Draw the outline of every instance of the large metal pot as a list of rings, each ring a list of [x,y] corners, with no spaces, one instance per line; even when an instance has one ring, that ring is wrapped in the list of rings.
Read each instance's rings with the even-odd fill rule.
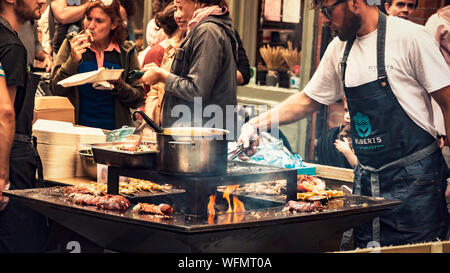
[[[181,127],[161,128],[144,113],[140,111],[135,111],[132,118],[136,119],[136,113],[141,114],[144,119],[157,133],[157,141],[159,148],[159,152],[157,158],[157,169],[161,172],[173,174],[212,176],[218,175],[218,176],[226,174],[227,168],[227,149],[228,144],[226,135],[230,132],[226,130],[213,128],[189,127]]]
[[[164,129],[164,133],[158,133],[157,138],[159,149],[159,155],[157,159],[157,164],[158,170],[162,172],[191,175],[202,175],[206,176],[221,175],[225,175],[227,168],[227,143],[226,136],[229,132],[221,129],[207,128],[182,127]]]

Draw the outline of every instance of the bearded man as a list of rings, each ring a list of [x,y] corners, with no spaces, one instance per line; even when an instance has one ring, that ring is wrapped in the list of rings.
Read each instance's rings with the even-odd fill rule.
[[[258,144],[257,131],[271,127],[272,116],[280,117],[277,123],[281,125],[299,120],[316,111],[322,104],[329,105],[346,96],[351,120],[351,132],[353,147],[359,163],[355,169],[353,194],[364,195],[402,201],[401,205],[368,223],[354,228],[353,236],[355,247],[365,248],[371,245],[387,246],[445,239],[449,221],[446,205],[445,192],[449,171],[436,140],[437,132],[433,124],[431,97],[437,101],[443,113],[447,135],[450,131],[450,71],[433,39],[422,26],[393,16],[386,17],[377,7],[368,4],[369,0],[314,0],[312,6],[322,12],[322,19],[338,36],[329,44],[316,72],[303,90],[293,95],[272,110],[252,119],[242,127],[238,142],[249,148],[249,140],[254,139],[252,146]],[[249,155],[255,150],[249,149]],[[450,144],[447,138],[445,145]]]
[[[42,183],[42,167],[36,148],[36,141],[31,137],[32,131],[32,124],[36,83],[27,71],[27,55],[26,50],[17,34],[20,27],[28,20],[36,20],[40,18],[42,5],[47,2],[44,0],[0,0],[0,62],[2,66],[11,103],[14,105],[15,119],[15,134],[9,157],[9,179],[10,189],[22,189],[35,188],[37,184],[35,178],[38,169],[39,179]],[[44,217],[21,205],[12,199],[5,205],[5,200],[3,196],[0,214],[0,252],[40,252],[45,250],[48,239],[47,223]],[[4,186],[0,185],[2,191]]]

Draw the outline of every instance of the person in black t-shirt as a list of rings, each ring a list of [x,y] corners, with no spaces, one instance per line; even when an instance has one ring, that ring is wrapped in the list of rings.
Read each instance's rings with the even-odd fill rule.
[[[10,98],[14,104],[15,118],[15,130],[14,139],[9,157],[9,175],[10,189],[26,189],[38,187],[35,180],[37,170],[39,179],[42,183],[42,166],[35,146],[36,140],[31,137],[35,90],[37,82],[33,82],[32,74],[27,73],[27,52],[17,34],[18,29],[28,20],[38,20],[41,15],[41,6],[46,3],[45,0],[20,0],[10,1],[0,0],[0,62]],[[15,200],[9,200],[9,203],[1,205],[0,218],[0,252],[41,252],[46,249],[48,240],[48,231],[45,217],[20,204]]]

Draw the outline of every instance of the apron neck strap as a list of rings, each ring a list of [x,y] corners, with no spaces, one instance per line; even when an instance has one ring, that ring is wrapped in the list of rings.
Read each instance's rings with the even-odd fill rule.
[[[386,15],[379,10],[377,33],[377,67],[378,79],[383,87],[386,86],[387,78],[385,67],[385,47],[386,25]],[[344,88],[345,86],[345,75],[348,57],[351,49],[356,38],[356,36],[346,43],[344,51],[343,57],[340,64],[341,66],[341,76]]]
[[[380,11],[379,12],[378,22],[377,43],[377,63],[378,79],[383,87],[387,86],[386,85],[387,80],[387,76],[385,68],[385,50],[386,24],[387,20],[386,19],[386,15]]]

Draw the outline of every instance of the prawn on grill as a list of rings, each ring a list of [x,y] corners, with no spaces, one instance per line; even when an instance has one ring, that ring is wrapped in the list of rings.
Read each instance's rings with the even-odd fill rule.
[[[133,211],[138,212],[144,214],[144,213],[161,215],[166,216],[168,216],[172,214],[174,210],[171,206],[167,204],[163,204],[163,203],[158,205],[146,203],[138,203],[137,205],[133,207]]]
[[[297,178],[297,191],[300,192],[315,192],[322,191],[326,189],[326,185],[324,181],[316,177],[308,175],[298,175]]]

